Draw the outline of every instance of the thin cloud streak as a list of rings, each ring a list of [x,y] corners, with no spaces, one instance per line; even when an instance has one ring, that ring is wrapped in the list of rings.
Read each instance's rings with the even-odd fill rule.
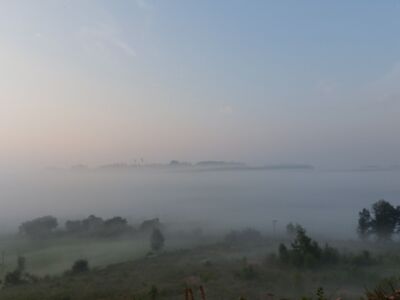
[[[132,58],[137,56],[135,49],[128,43],[122,39],[118,33],[109,26],[103,26],[95,27],[83,27],[78,34],[83,44],[86,51],[95,51],[98,53],[117,50],[127,56]]]

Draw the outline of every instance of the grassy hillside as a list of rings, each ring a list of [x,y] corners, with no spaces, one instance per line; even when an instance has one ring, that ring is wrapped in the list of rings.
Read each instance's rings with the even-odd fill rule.
[[[143,236],[127,237],[110,239],[100,238],[83,238],[63,237],[51,239],[39,240],[32,240],[16,237],[4,238],[0,240],[0,251],[4,254],[5,264],[4,268],[0,270],[3,274],[14,269],[16,264],[17,256],[21,255],[25,257],[27,261],[27,271],[39,276],[52,275],[56,275],[61,273],[68,269],[75,260],[83,258],[88,259],[92,267],[99,267],[126,261],[132,260],[143,257],[149,250],[150,245],[148,236]],[[191,247],[200,242],[193,239],[169,238],[167,245],[167,250]]]
[[[183,299],[185,286],[194,287],[196,299],[199,299],[198,288],[201,284],[206,288],[207,299],[238,299],[241,295],[249,299],[271,299],[272,293],[276,297],[300,298],[301,296],[314,294],[318,287],[323,286],[327,296],[332,297],[342,296],[346,299],[358,299],[365,291],[365,287],[372,287],[384,277],[398,274],[400,260],[397,254],[381,256],[376,264],[366,267],[340,264],[326,268],[303,270],[279,265],[268,256],[277,246],[271,242],[265,241],[261,243],[249,245],[228,245],[223,243],[206,246],[199,246],[189,250],[171,250],[154,257],[143,257],[134,261],[116,264],[105,267],[94,267],[91,271],[77,275],[61,275],[45,278],[36,283],[9,287],[0,291],[0,299],[27,299],[36,300],[58,299],[62,300],[75,299]]]

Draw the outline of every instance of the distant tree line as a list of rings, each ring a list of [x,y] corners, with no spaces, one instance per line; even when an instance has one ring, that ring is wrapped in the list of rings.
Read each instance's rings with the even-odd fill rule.
[[[65,229],[67,233],[74,234],[98,236],[110,237],[122,235],[123,234],[132,232],[132,227],[128,224],[127,220],[123,218],[118,216],[108,219],[103,219],[94,215],[90,215],[90,216],[82,220],[70,220],[66,221],[65,225]]]
[[[39,238],[45,238],[50,236],[58,226],[58,222],[56,218],[52,216],[45,216],[43,217],[38,218],[22,223],[19,227],[19,233],[30,237]]]
[[[372,236],[376,237],[377,241],[388,241],[392,240],[393,234],[400,232],[400,206],[395,207],[390,203],[382,199],[376,202],[372,205],[371,210],[364,208],[359,212],[359,216],[358,223],[357,232],[359,236],[362,240],[368,240]]]
[[[19,226],[19,233],[30,238],[39,239],[67,235],[90,237],[115,237],[123,235],[127,235],[137,233],[150,233],[156,229],[161,229],[163,226],[158,218],[143,221],[141,224],[135,227],[128,224],[128,221],[124,218],[117,216],[107,219],[101,218],[91,214],[89,217],[79,220],[67,220],[63,229],[58,227],[59,223],[55,217],[49,216],[40,217],[23,223]]]

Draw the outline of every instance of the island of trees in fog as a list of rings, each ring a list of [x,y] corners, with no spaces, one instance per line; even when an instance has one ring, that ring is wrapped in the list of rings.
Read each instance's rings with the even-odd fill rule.
[[[77,171],[112,171],[125,170],[158,169],[180,170],[195,171],[234,171],[269,170],[315,170],[314,166],[309,164],[295,163],[285,163],[261,165],[249,165],[243,162],[229,161],[220,161],[214,160],[200,161],[195,163],[176,160],[172,160],[168,163],[165,164],[161,163],[146,163],[142,159],[136,160],[132,163],[119,162],[94,166],[90,166],[83,164],[72,165],[68,170]],[[58,167],[49,167],[48,170],[65,170],[65,169]]]

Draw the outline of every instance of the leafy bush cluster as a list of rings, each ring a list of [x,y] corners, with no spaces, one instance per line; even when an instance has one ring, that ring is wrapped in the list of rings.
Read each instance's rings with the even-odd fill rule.
[[[89,264],[87,260],[85,259],[80,259],[76,261],[75,261],[73,265],[72,266],[71,270],[72,274],[76,274],[83,273],[89,271]]]
[[[314,240],[311,239],[306,233],[305,229],[299,225],[287,226],[293,230],[290,234],[294,235],[294,240],[291,244],[290,248],[283,244],[280,244],[279,249],[279,261],[283,264],[298,267],[311,268],[319,266],[341,263],[356,267],[370,266],[378,261],[372,257],[369,251],[365,250],[358,253],[352,253],[340,254],[338,250],[326,244],[322,247]]]
[[[19,228],[19,233],[30,238],[39,239],[68,235],[82,236],[87,237],[114,237],[126,234],[141,233],[150,233],[155,229],[160,229],[162,226],[158,218],[154,219],[146,220],[135,228],[128,224],[128,221],[124,218],[117,216],[107,219],[101,218],[91,214],[90,216],[81,220],[69,220],[65,222],[65,229],[58,229],[58,220],[52,216],[47,216],[41,217],[22,223]]]
[[[18,256],[17,261],[17,265],[15,270],[10,272],[6,273],[4,277],[4,284],[6,287],[9,286],[19,285],[21,284],[37,282],[39,279],[35,276],[25,271],[26,265],[26,261],[25,257],[21,256]]]
[[[311,239],[306,233],[305,229],[298,225],[296,227],[296,236],[295,240],[291,244],[291,248],[286,247],[282,242],[279,247],[279,260],[284,264],[292,265],[298,267],[314,267],[318,265],[327,264],[332,264],[338,262],[340,258],[340,255],[337,249],[331,247],[327,244],[322,248],[316,241]]]

